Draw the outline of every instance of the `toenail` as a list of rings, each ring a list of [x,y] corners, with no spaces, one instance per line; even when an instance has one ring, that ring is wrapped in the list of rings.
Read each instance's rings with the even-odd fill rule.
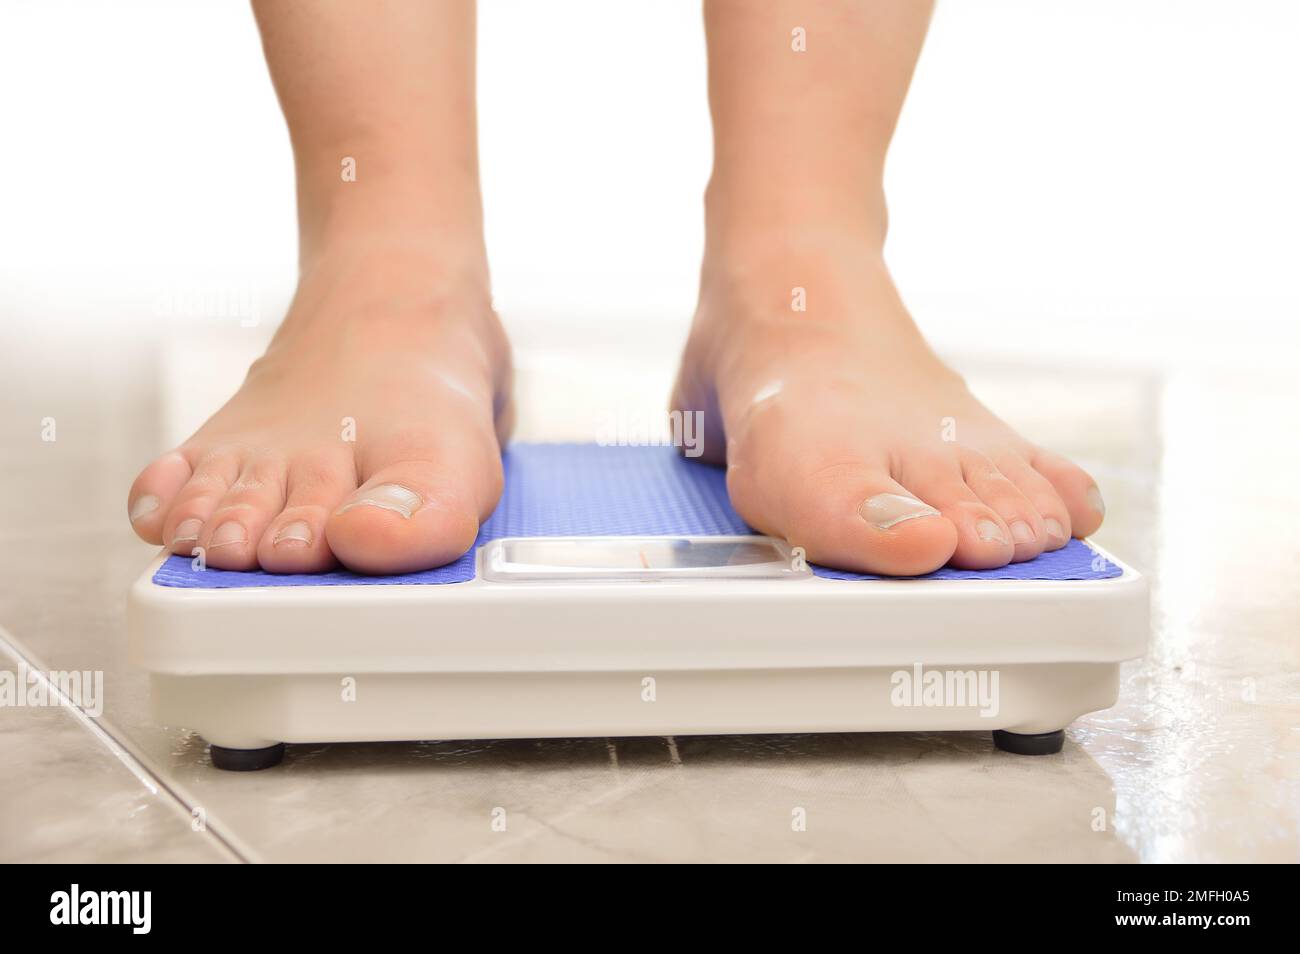
[[[340,508],[336,513],[341,514],[359,506],[372,506],[398,513],[405,518],[409,518],[422,504],[422,498],[415,492],[396,484],[381,484],[363,491],[363,495]]]
[[[309,524],[304,521],[294,521],[283,526],[276,535],[273,541],[273,546],[298,547],[310,546],[312,537]]]
[[[881,493],[867,500],[858,508],[859,515],[868,522],[880,529],[888,529],[901,522],[911,519],[939,515],[939,511],[912,497],[890,493]]]
[[[1053,518],[1046,518],[1045,523],[1046,532],[1052,539],[1064,542],[1067,538],[1061,523]]]
[[[1009,542],[1003,533],[998,524],[990,520],[985,519],[977,522],[976,527],[977,535],[981,541],[997,542],[1005,544]]]
[[[247,535],[243,525],[235,521],[229,521],[220,525],[213,533],[208,546],[209,550],[224,546],[244,543],[247,539]]]
[[[158,496],[147,494],[140,497],[131,507],[129,513],[129,518],[132,523],[149,514],[157,510],[160,502]]]
[[[202,521],[196,518],[192,518],[182,521],[177,527],[172,542],[173,544],[187,542],[196,542],[202,527]]]
[[[1104,516],[1106,510],[1104,502],[1097,486],[1091,486],[1086,493],[1086,498],[1089,505],[1095,511]]]
[[[1034,541],[1035,535],[1031,526],[1026,521],[1016,521],[1010,525],[1013,540],[1017,543],[1029,543]]]

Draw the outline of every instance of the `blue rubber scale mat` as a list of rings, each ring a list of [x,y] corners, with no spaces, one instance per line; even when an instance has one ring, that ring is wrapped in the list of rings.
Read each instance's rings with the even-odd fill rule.
[[[436,584],[469,582],[475,576],[475,550],[484,543],[498,538],[540,536],[710,536],[752,533],[730,505],[723,470],[685,459],[669,447],[604,447],[592,444],[513,444],[504,456],[505,491],[497,508],[481,529],[474,549],[449,565],[417,573],[387,576],[366,576],[343,570],[320,574],[289,575],[212,569],[194,571],[190,557],[172,555],[159,568],[152,581],[161,586],[204,589],[281,586]],[[1101,557],[1078,539],[1063,548],[1024,562],[982,572],[943,568],[921,579],[952,580],[1092,580],[1119,577],[1123,569]],[[882,578],[813,566],[816,575],[835,580],[876,580]]]

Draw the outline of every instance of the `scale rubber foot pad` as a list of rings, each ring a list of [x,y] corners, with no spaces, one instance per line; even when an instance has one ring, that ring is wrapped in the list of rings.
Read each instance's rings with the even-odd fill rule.
[[[1064,730],[1035,734],[1021,734],[995,729],[992,734],[994,744],[997,749],[1019,755],[1049,755],[1059,753],[1062,749],[1064,741]]]
[[[210,748],[211,759],[215,768],[230,771],[255,771],[273,767],[281,762],[286,748],[283,742],[268,747],[253,749],[241,749],[227,748],[213,744]]]

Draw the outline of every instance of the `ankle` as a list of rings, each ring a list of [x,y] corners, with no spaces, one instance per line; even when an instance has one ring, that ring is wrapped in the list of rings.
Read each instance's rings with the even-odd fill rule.
[[[490,280],[482,234],[472,229],[421,222],[376,222],[368,217],[361,220],[350,218],[337,220],[328,232],[316,238],[309,249],[304,248],[300,257],[300,288],[320,278],[336,283],[340,288],[375,289],[394,299],[458,289],[490,299]]]
[[[427,161],[411,161],[400,148],[372,147],[354,150],[362,155],[350,169],[333,150],[315,151],[311,157],[296,156],[300,263],[305,270],[322,257],[356,246],[389,245],[437,247],[446,252],[485,262],[481,200],[476,167],[471,157],[459,162],[427,155]],[[416,160],[427,150],[410,149]]]
[[[931,363],[936,361],[899,296],[878,244],[835,230],[750,234],[742,241],[711,244],[702,269],[699,303],[693,327],[703,340],[731,337],[743,349],[752,338],[735,334],[743,325],[759,336],[800,348],[824,347],[833,350],[841,346],[844,335],[870,334],[882,353],[912,356]]]
[[[353,231],[320,247],[302,267],[293,303],[276,334],[276,343],[297,347],[311,342],[336,340],[338,334],[359,335],[375,340],[390,339],[418,349],[429,335],[458,337],[489,344],[493,355],[504,349],[504,333],[493,310],[486,261],[458,242],[430,241],[427,236],[391,231]]]
[[[477,182],[473,174],[439,176],[401,168],[380,168],[377,162],[358,172],[355,181],[340,179],[331,182],[303,174],[300,161],[298,191],[299,197],[301,285],[314,275],[334,276],[340,288],[350,287],[363,294],[375,289],[395,300],[445,295],[480,297],[490,303],[489,278]]]
[[[749,180],[738,176],[725,176],[715,171],[705,193],[706,257],[745,258],[774,246],[805,247],[810,251],[820,247],[854,247],[866,254],[882,257],[888,222],[883,189],[867,187],[858,182],[839,189],[831,183],[810,183],[777,175]]]
[[[431,269],[435,274],[450,273],[476,277],[485,287],[488,282],[486,250],[482,230],[474,224],[441,219],[435,214],[413,215],[407,210],[385,214],[385,210],[373,208],[365,209],[335,209],[322,229],[312,234],[300,234],[299,267],[302,274],[318,271],[332,264],[362,259],[384,270],[399,270],[406,265]],[[391,268],[384,268],[383,255],[395,256]]]
[[[879,243],[855,230],[829,225],[816,228],[750,228],[710,233],[701,271],[701,300],[718,295],[733,301],[737,298],[768,302],[764,311],[788,312],[794,317],[822,313],[830,302],[847,302],[894,288]]]

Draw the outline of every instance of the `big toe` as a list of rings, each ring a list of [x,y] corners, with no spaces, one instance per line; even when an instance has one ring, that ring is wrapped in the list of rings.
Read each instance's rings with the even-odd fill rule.
[[[742,467],[732,467],[727,481],[738,512],[752,527],[784,538],[793,546],[802,547],[810,561],[850,571],[895,576],[919,575],[938,569],[948,561],[957,545],[957,529],[937,509],[917,498],[890,477],[884,468],[864,462],[836,465],[807,476],[788,475],[766,482],[757,480]]]
[[[477,535],[482,508],[477,503],[483,481],[462,468],[444,468],[435,463],[424,460],[392,463],[376,471],[332,513],[325,526],[329,549],[349,569],[370,575],[413,572],[440,566],[455,560],[470,549]]]

